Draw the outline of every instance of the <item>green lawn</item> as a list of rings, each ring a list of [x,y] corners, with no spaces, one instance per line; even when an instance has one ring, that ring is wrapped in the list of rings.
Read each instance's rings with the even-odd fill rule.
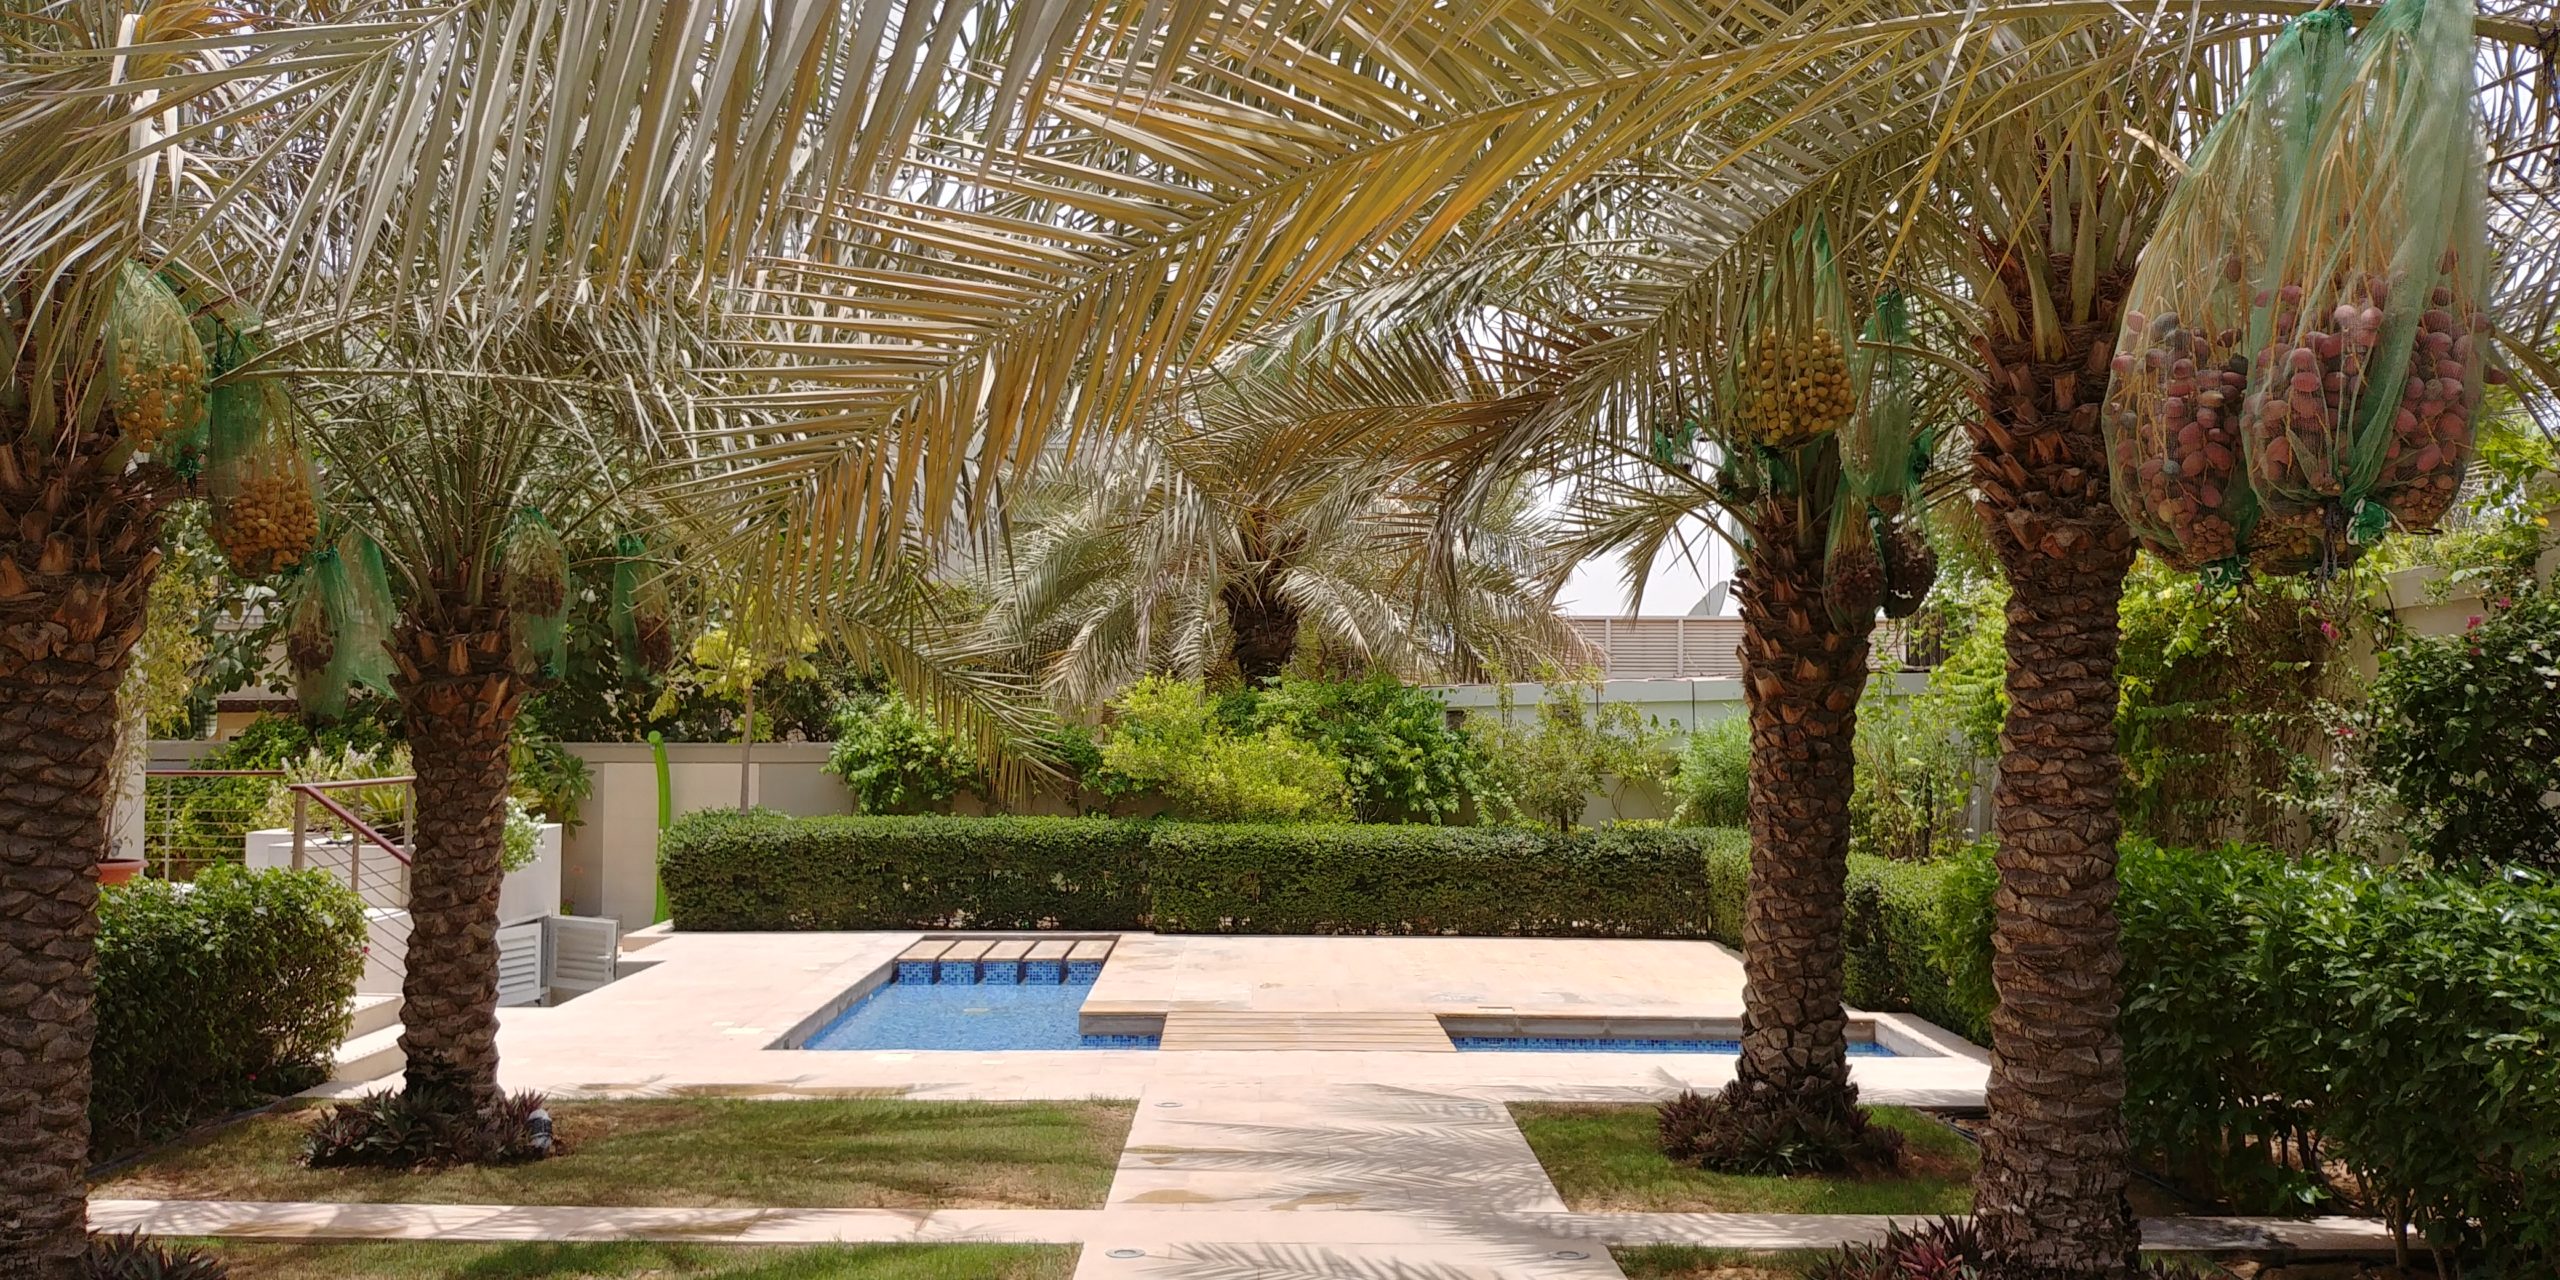
[[[868,1099],[782,1100],[657,1099],[552,1104],[568,1155],[532,1164],[419,1172],[303,1168],[296,1159],[309,1110],[255,1117],[153,1156],[92,1188],[100,1198],[215,1199],[557,1205],[945,1208],[1090,1208],[1103,1204],[1133,1113],[1134,1103],[950,1103]]]
[[[1657,1149],[1655,1109],[1652,1105],[1512,1104],[1511,1112],[1568,1205],[1575,1211],[1730,1212],[1932,1215],[1969,1212],[1977,1155],[1971,1143],[1924,1114],[1889,1106],[1871,1109],[1874,1121],[1906,1135],[1902,1169],[1894,1175],[1861,1177],[1753,1177],[1718,1174],[1671,1163]]]
[[[1068,1280],[1079,1256],[1077,1247],[963,1244],[824,1246],[795,1248],[645,1243],[590,1243],[466,1244],[431,1242],[303,1243],[196,1241],[228,1262],[237,1276],[274,1280],[618,1280]]]
[[[1783,1253],[1718,1249],[1673,1245],[1615,1247],[1610,1252],[1629,1280],[1799,1280],[1804,1267],[1819,1255],[1811,1253]]]

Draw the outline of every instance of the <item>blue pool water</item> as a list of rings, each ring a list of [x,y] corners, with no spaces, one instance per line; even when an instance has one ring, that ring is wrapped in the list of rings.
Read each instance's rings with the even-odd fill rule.
[[[1666,1053],[1739,1054],[1741,1044],[1733,1040],[1583,1037],[1486,1036],[1452,1036],[1452,1043],[1460,1051]],[[1894,1057],[1894,1053],[1875,1043],[1851,1041],[1847,1047],[1848,1057]]]
[[[898,981],[880,987],[812,1036],[802,1047],[814,1050],[961,1050],[1154,1049],[1160,1041],[1155,1036],[1084,1036],[1079,1030],[1079,1012],[1090,984],[985,982],[965,983]]]

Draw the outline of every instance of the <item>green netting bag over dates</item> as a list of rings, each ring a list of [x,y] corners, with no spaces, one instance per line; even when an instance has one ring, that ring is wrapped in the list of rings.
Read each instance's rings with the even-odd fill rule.
[[[2287,224],[2286,202],[2320,132],[2322,119],[2350,67],[2351,26],[2343,13],[2322,10],[2299,18],[2270,46],[2235,102],[2200,142],[2160,218],[2127,296],[2103,414],[2114,502],[2146,549],[2175,567],[2192,571],[2235,560],[2250,541],[2258,513],[2257,497],[2244,477],[2241,406],[2246,397],[2256,284],[2282,250],[2275,240]]]
[[[290,435],[291,402],[279,380],[270,378],[247,378],[226,383],[212,401],[205,459],[211,497],[211,534],[237,574],[262,578],[298,564],[316,548],[320,534],[316,471]]]
[[[1928,431],[1919,425],[1920,363],[1913,344],[1907,299],[1897,288],[1880,292],[1851,360],[1851,378],[1861,397],[1860,410],[1836,433],[1843,486],[1826,553],[1826,593],[1843,622],[1864,621],[1879,607],[1890,618],[1908,617],[1927,595],[1937,575],[1935,554],[1913,528],[1911,508],[1932,449]]]
[[[524,507],[514,515],[500,551],[500,586],[511,629],[512,658],[520,675],[543,680],[556,680],[564,670],[570,581],[566,546],[556,531],[536,508]]]
[[[388,647],[396,611],[379,547],[361,532],[349,530],[305,559],[294,585],[295,602],[287,620],[286,655],[295,678],[295,694],[302,711],[325,720],[344,715],[352,691],[362,685],[390,693],[392,664]]]
[[[202,424],[206,411],[207,356],[177,295],[161,277],[139,263],[127,262],[117,271],[103,332],[108,405],[122,433],[140,453],[153,454],[164,439],[188,435]]]
[[[2253,485],[2280,535],[2260,551],[2258,566],[2274,572],[2337,566],[2392,527],[2429,530],[2451,506],[2471,451],[2485,365],[2487,271],[2485,153],[2473,103],[2473,7],[2469,0],[2389,0],[2356,40],[2356,58],[2301,174],[2277,255],[2259,280],[2244,441]]]

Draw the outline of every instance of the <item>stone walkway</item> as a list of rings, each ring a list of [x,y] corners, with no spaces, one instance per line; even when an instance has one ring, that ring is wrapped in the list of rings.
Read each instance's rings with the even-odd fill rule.
[[[1203,1044],[1251,1032],[1253,1048],[1015,1052],[822,1052],[783,1047],[834,1016],[919,934],[671,935],[635,955],[648,968],[560,1007],[502,1010],[502,1083],[574,1097],[697,1095],[780,1098],[860,1095],[982,1099],[1137,1098],[1137,1112],[1104,1207],[1096,1210],[796,1210],[93,1201],[98,1230],[301,1239],[595,1240],[642,1239],[761,1243],[984,1241],[1081,1244],[1080,1280],[1601,1280],[1619,1275],[1609,1244],[1676,1243],[1739,1249],[1824,1248],[1879,1238],[1887,1221],[1874,1216],[1570,1213],[1503,1105],[1512,1101],[1642,1102],[1731,1079],[1730,1054],[1453,1053],[1448,1047],[1321,1051],[1278,1048],[1323,1031],[1335,1045],[1354,1039],[1334,1025],[1542,1019],[1541,1035],[1594,1035],[1686,1021],[1702,1028],[1739,1016],[1741,973],[1732,953],[1709,942],[1490,939],[1123,937],[1083,1008],[1123,1016],[1208,1015]],[[1917,1106],[1979,1106],[1987,1060],[1978,1048],[1907,1014],[1852,1015],[1900,1056],[1852,1060],[1866,1101]],[[2151,1223],[2147,1238],[2164,1248],[2388,1249],[2378,1225],[2348,1221],[2285,1223],[2184,1219]]]

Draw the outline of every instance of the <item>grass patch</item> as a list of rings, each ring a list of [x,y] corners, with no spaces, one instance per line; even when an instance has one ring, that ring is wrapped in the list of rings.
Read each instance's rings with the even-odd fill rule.
[[[236,1275],[267,1280],[729,1280],[1069,1280],[1079,1255],[1075,1246],[889,1244],[792,1248],[631,1242],[488,1244],[426,1242],[288,1243],[196,1240],[229,1263]]]
[[[1616,1246],[1610,1252],[1629,1280],[1799,1280],[1804,1268],[1820,1255],[1809,1252],[1773,1252],[1720,1249],[1678,1245]]]
[[[1570,1208],[1575,1211],[1716,1212],[1931,1215],[1969,1212],[1978,1156],[1970,1142],[1929,1117],[1904,1108],[1878,1107],[1869,1112],[1874,1122],[1902,1133],[1906,1139],[1901,1171],[1888,1176],[1764,1177],[1719,1174],[1672,1163],[1657,1149],[1656,1110],[1652,1105],[1512,1104],[1511,1113]]]
[[[1085,1208],[1102,1206],[1134,1111],[1133,1102],[975,1103],[853,1099],[801,1100],[653,1099],[554,1103],[551,1110],[570,1154],[536,1164],[414,1172],[304,1168],[297,1160],[311,1109],[253,1117],[159,1153],[92,1188],[100,1198],[193,1199],[696,1207]]]

